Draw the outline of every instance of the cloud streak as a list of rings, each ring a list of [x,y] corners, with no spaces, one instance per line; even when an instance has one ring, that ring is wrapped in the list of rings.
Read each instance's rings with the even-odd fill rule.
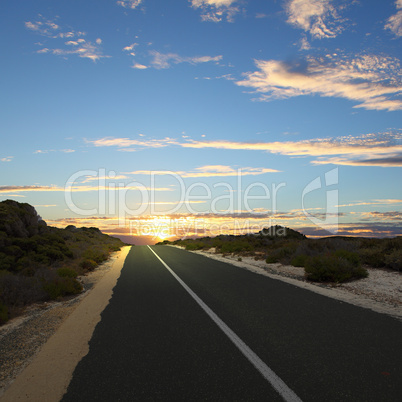
[[[33,185],[17,186],[11,185],[13,186],[0,186],[0,193],[13,193],[37,191],[40,192],[57,192],[64,191],[64,188],[55,186],[41,186]]]
[[[339,207],[359,206],[365,205],[363,206],[370,205],[389,205],[400,204],[402,203],[402,199],[374,199],[376,200],[362,201],[358,201],[346,204],[336,206]]]
[[[384,212],[374,211],[370,211],[372,212],[363,213],[363,217],[369,220],[382,221],[402,221],[402,212],[400,211],[390,211]]]
[[[153,58],[151,64],[154,68],[159,69],[165,69],[169,68],[173,64],[188,63],[194,65],[200,64],[201,63],[216,62],[216,63],[223,59],[221,55],[215,56],[207,56],[187,57],[183,57],[175,53],[170,53],[164,54],[154,50],[149,53]]]
[[[138,43],[132,43],[132,44],[127,46],[122,49],[124,52],[128,52],[131,56],[135,56],[135,54],[134,50],[137,45],[138,47]]]
[[[221,22],[225,17],[228,22],[233,22],[235,14],[239,12],[239,8],[234,5],[239,0],[189,0],[193,8],[201,10],[201,17],[202,21],[217,22]]]
[[[219,165],[208,165],[197,168],[193,171],[188,172],[182,171],[173,172],[165,171],[150,171],[140,170],[129,172],[129,174],[136,175],[148,175],[152,173],[161,175],[173,173],[178,175],[184,178],[219,177],[229,177],[238,176],[240,173],[242,176],[246,176],[250,175],[252,176],[259,175],[269,173],[274,173],[279,172],[278,170],[266,168],[257,168],[245,167],[237,169],[229,166]]]
[[[310,33],[312,37],[321,39],[324,38],[335,38],[340,31],[341,33],[342,27],[336,23],[339,22],[339,17],[333,5],[331,0],[289,0],[286,6],[286,11],[288,15],[288,23],[305,31]]]
[[[174,145],[185,148],[204,149],[219,149],[253,151],[261,151],[295,157],[299,156],[317,158],[311,162],[317,164],[340,164],[352,166],[370,166],[393,167],[401,166],[402,152],[402,133],[398,131],[380,133],[372,133],[359,136],[347,136],[331,138],[321,138],[301,141],[249,142],[228,141],[224,140],[204,141],[199,141],[188,139],[184,142],[169,138],[158,140],[153,139],[147,140],[134,140],[127,138],[114,138],[108,137],[95,140],[86,140],[87,143],[97,147],[116,147],[121,151],[133,151],[139,148],[161,148]],[[223,166],[217,165],[211,167],[222,174],[224,169],[230,168]]]
[[[72,149],[68,149],[54,150],[55,149],[47,150],[43,150],[39,149],[35,151],[34,154],[47,154],[53,152],[71,153],[73,153],[76,151]]]
[[[337,54],[317,58],[308,57],[302,62],[287,63],[275,60],[256,60],[257,71],[244,74],[245,79],[236,82],[237,85],[252,88],[254,92],[261,94],[257,100],[270,101],[274,99],[283,99],[305,95],[319,95],[325,97],[342,98],[359,103],[353,107],[371,110],[386,110],[391,111],[402,110],[402,101],[392,98],[402,95],[401,69],[400,61],[394,58],[372,55],[365,55],[352,58],[343,57]]]
[[[176,141],[168,137],[158,140],[154,139],[144,140],[136,140],[128,138],[121,138],[106,137],[96,140],[90,140],[84,139],[85,142],[92,145],[96,147],[108,147],[112,146],[117,147],[123,149],[128,147],[151,148],[160,148],[165,147],[171,145],[177,144]]]
[[[391,133],[369,134],[358,137],[347,137],[329,138],[299,141],[252,143],[228,141],[191,141],[180,145],[183,147],[200,149],[205,148],[266,151],[267,152],[291,156],[309,156],[318,158],[311,163],[316,164],[341,164],[353,166],[381,166],[385,167],[394,166],[400,166],[400,159],[402,156],[402,135],[399,133]],[[331,157],[336,154],[339,157]]]
[[[134,9],[138,7],[142,2],[142,0],[122,0],[115,2],[120,6],[121,6],[125,8]]]
[[[76,184],[70,183],[66,183],[66,187],[52,186],[29,185],[21,186],[0,186],[0,194],[6,194],[26,192],[69,192],[67,191],[76,192],[87,192],[108,191],[110,190],[115,191],[119,191],[136,190],[170,192],[174,189],[167,187],[148,187],[141,184],[139,185],[135,184],[135,185],[121,183],[121,186],[110,188],[109,186],[95,185],[93,186]],[[82,182],[86,184],[86,181]]]
[[[99,37],[93,42],[82,38],[87,35],[85,32],[70,30],[61,31],[61,27],[53,20],[46,19],[40,14],[38,21],[29,21],[25,22],[25,28],[47,38],[48,40],[57,41],[57,47],[43,47],[35,52],[39,54],[50,54],[67,57],[65,56],[75,55],[81,58],[87,58],[95,62],[103,58],[107,58],[111,56],[104,55],[101,48],[102,41]]]
[[[398,11],[397,13],[393,15],[387,20],[387,24],[385,25],[385,29],[388,29],[392,31],[397,37],[401,37],[402,35],[402,0],[396,0],[395,5]]]

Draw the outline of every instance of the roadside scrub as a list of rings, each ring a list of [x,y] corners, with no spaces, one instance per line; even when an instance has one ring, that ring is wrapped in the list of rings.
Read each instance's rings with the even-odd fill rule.
[[[23,311],[24,307],[32,303],[58,299],[68,295],[73,295],[82,292],[82,286],[77,277],[95,269],[98,265],[108,259],[111,252],[120,250],[124,243],[120,240],[104,234],[98,228],[80,228],[70,225],[63,229],[48,226],[40,217],[31,205],[8,200],[0,203],[0,325]]]
[[[207,237],[193,239],[177,240],[170,242],[166,240],[157,244],[169,244],[178,245],[188,250],[206,250],[214,248],[216,253],[235,255],[239,258],[247,256],[265,260],[267,264],[278,263],[305,268],[305,278],[310,281],[340,283],[368,277],[370,267],[377,268],[385,268],[402,271],[402,238],[384,239],[375,239],[337,236],[318,239],[310,239],[295,230],[278,226],[273,226],[257,233],[237,236],[231,235],[221,235],[213,238]]]

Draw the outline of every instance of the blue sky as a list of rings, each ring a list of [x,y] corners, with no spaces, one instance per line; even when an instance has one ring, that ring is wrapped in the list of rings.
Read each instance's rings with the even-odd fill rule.
[[[1,105],[0,198],[32,203],[44,219],[53,225],[99,226],[103,230],[138,242],[155,240],[147,226],[155,224],[164,231],[157,236],[164,239],[177,233],[165,222],[187,222],[188,234],[236,233],[236,224],[244,231],[276,223],[299,229],[313,237],[335,232],[346,235],[387,236],[402,235],[402,126],[402,73],[401,68],[402,0],[379,1],[313,0],[125,0],[21,0],[17,2],[7,0],[0,3],[2,62]],[[325,176],[333,178],[331,186],[325,185]]]

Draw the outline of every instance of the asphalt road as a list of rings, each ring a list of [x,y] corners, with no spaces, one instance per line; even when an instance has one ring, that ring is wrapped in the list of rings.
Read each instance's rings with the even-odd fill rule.
[[[110,302],[104,311],[90,342],[90,351],[77,366],[63,401],[195,401],[199,400],[222,401],[282,401],[283,397],[217,325],[155,255],[153,249],[174,272],[262,361],[271,370],[281,379],[289,391],[285,399],[309,401],[402,401],[402,323],[390,317],[316,294],[300,288],[195,254],[167,246],[135,246],[129,253]]]

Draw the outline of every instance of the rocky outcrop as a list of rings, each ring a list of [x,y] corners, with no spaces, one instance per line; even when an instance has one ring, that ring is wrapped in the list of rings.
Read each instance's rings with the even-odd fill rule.
[[[38,215],[34,207],[26,203],[21,203],[11,200],[0,202],[0,232],[4,232],[8,236],[25,238],[46,232],[47,228],[46,222]]]

